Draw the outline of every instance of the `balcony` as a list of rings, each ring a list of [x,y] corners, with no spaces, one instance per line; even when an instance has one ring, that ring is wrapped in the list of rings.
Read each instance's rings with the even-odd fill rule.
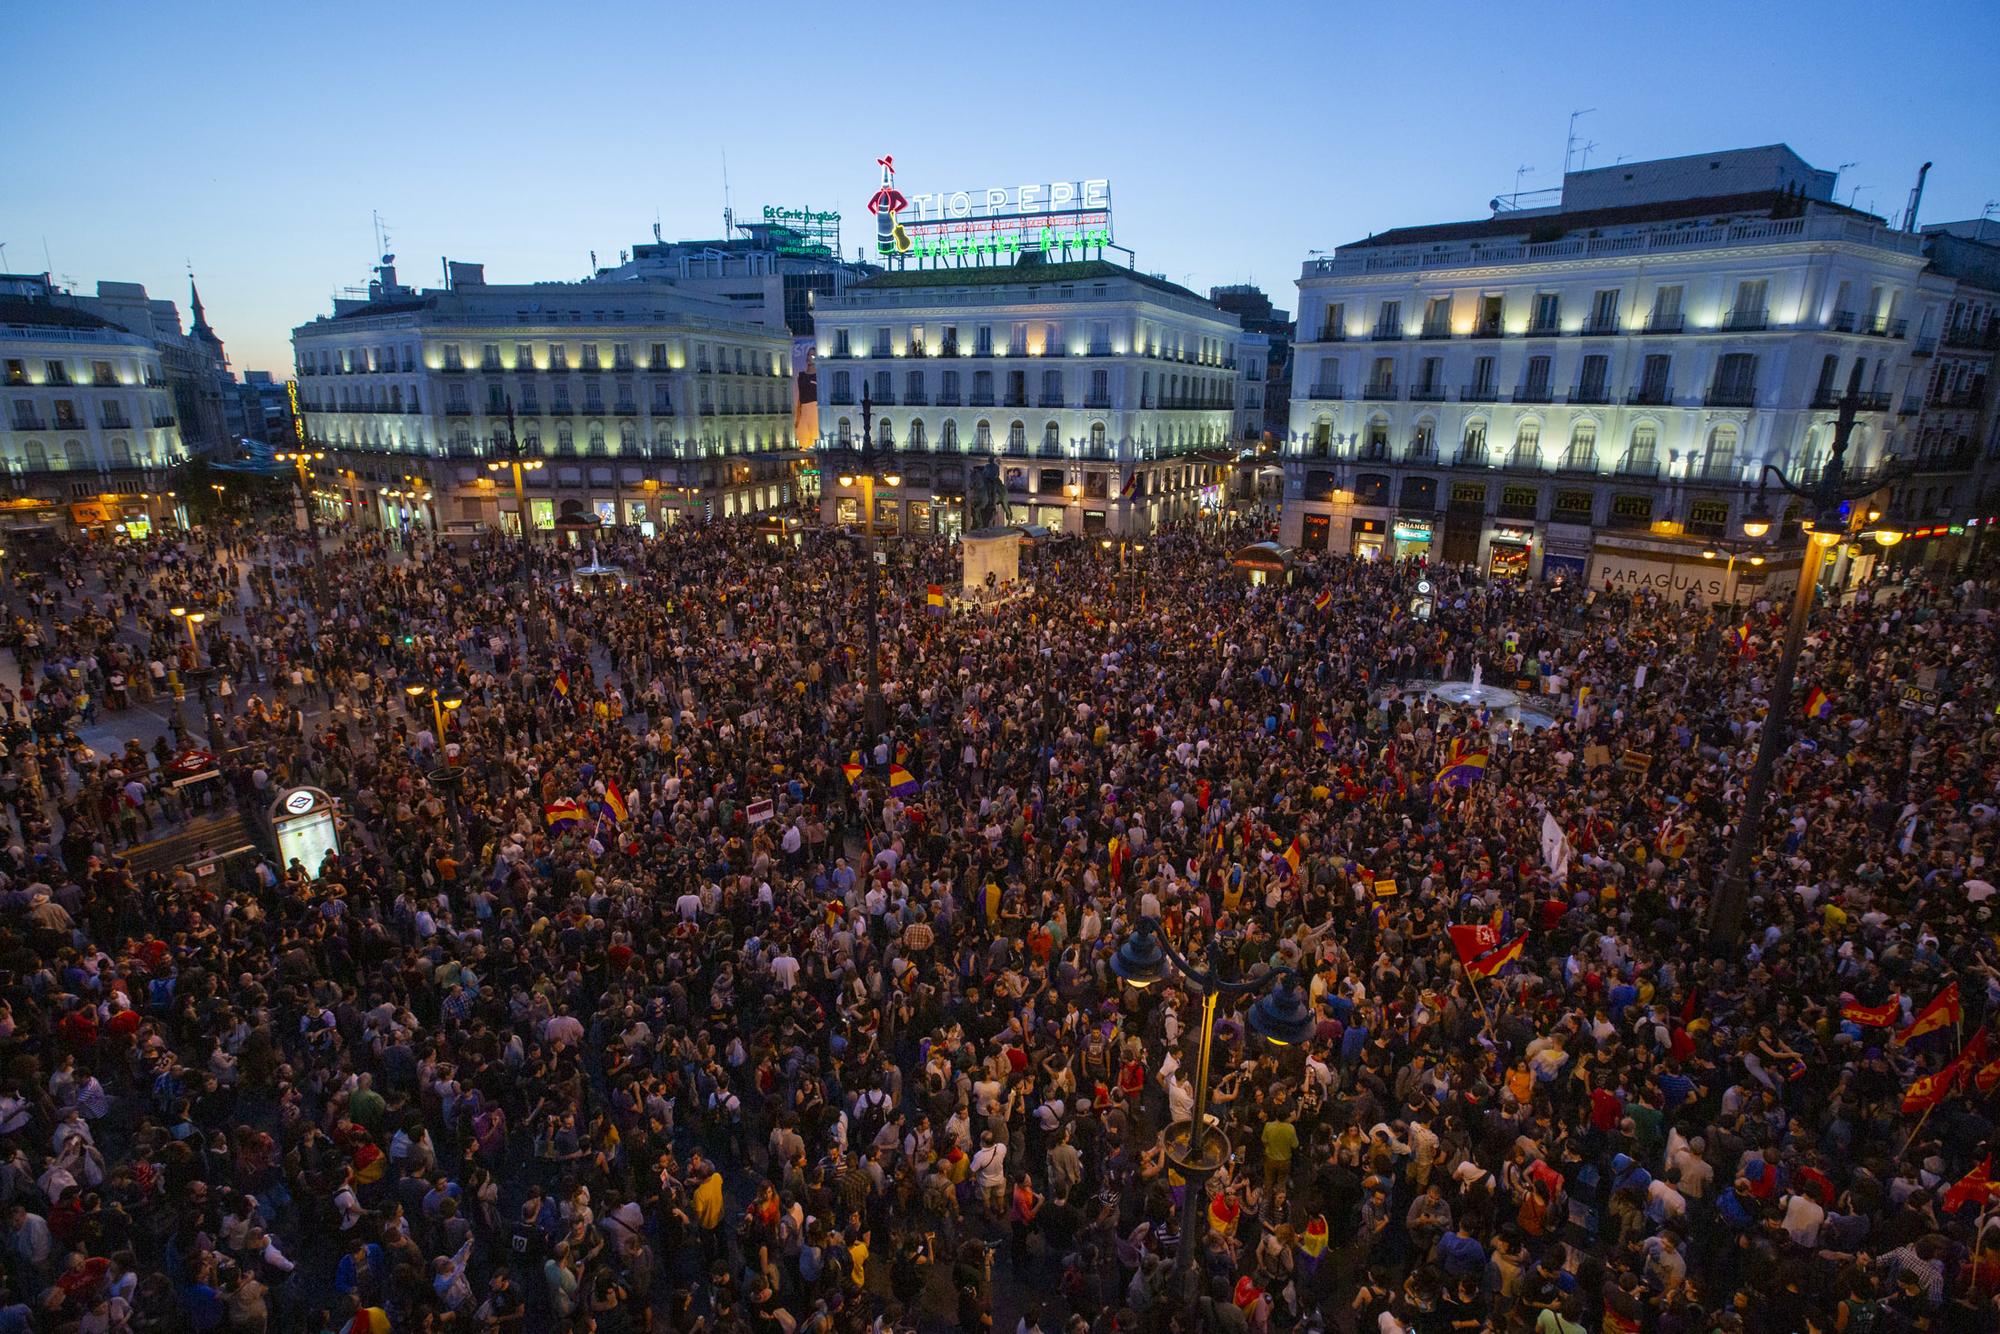
[[[1726,330],[1737,332],[1766,330],[1769,326],[1768,309],[1763,307],[1733,308],[1726,313],[1721,327]]]
[[[1549,385],[1540,383],[1532,383],[1517,387],[1512,396],[1512,401],[1516,403],[1537,404],[1547,404],[1553,402],[1553,395]]]
[[[1573,388],[1565,397],[1567,403],[1574,405],[1602,405],[1610,403],[1609,396],[1604,386],[1599,385],[1581,385]]]
[[[1731,385],[1718,385],[1710,388],[1704,399],[1705,406],[1712,407],[1747,408],[1756,406],[1756,392],[1754,386]]]
[[[36,414],[30,413],[17,413],[13,420],[12,429],[16,431],[37,431],[48,429],[43,419]]]
[[[1336,382],[1331,383],[1317,383],[1312,386],[1309,393],[1310,399],[1323,400],[1338,400],[1346,397],[1342,386]]]
[[[1615,315],[1603,318],[1592,318],[1586,321],[1582,329],[1583,336],[1607,336],[1620,334],[1622,330]]]
[[[1947,329],[1942,336],[1943,345],[1950,348],[1985,349],[2000,347],[2000,320],[1994,320],[1983,329],[1967,324],[1957,325]]]
[[[1441,383],[1424,383],[1411,387],[1408,398],[1414,402],[1441,402],[1445,400],[1447,391]]]
[[[449,375],[462,375],[467,373],[468,368],[461,363],[448,363],[437,368],[438,373]]]
[[[1859,395],[1858,411],[1886,411],[1890,409],[1892,402],[1891,394],[1884,392],[1871,392]]]
[[[1915,416],[1922,410],[1922,401],[1919,395],[1908,395],[1903,398],[1898,408],[1898,415],[1905,416]]]
[[[1086,355],[1093,357],[1105,357],[1113,355],[1113,350],[1110,344],[1106,343],[1093,343],[1088,347]]]
[[[554,417],[569,417],[575,415],[575,411],[571,403],[567,401],[559,401],[551,404],[547,410],[546,415]]]
[[[1447,339],[1452,336],[1449,321],[1427,321],[1422,328],[1420,338],[1427,340]]]
[[[1495,384],[1488,382],[1482,382],[1463,386],[1458,397],[1462,403],[1499,403],[1499,397]]]
[[[927,391],[921,388],[905,390],[902,401],[905,406],[927,406],[929,401]]]
[[[1364,386],[1363,399],[1372,401],[1393,400],[1399,397],[1397,387],[1394,382],[1373,382]]]
[[[1479,446],[1461,446],[1453,457],[1453,467],[1488,467],[1491,455],[1484,445]]]
[[[1059,395],[1050,396],[1045,394],[1038,399],[1037,406],[1046,409],[1059,409],[1065,407],[1065,400]]]
[[[175,427],[177,423],[177,418],[170,414],[160,414],[152,417],[152,425],[154,429],[165,429]]]
[[[444,410],[446,417],[462,417],[471,416],[473,411],[469,405],[463,404],[448,404]]]
[[[1869,335],[1900,339],[1906,336],[1907,329],[1907,319],[1891,319],[1886,316],[1880,316],[1872,321],[1866,331]]]
[[[940,391],[935,404],[941,407],[957,407],[961,405],[961,396],[959,392],[954,390]]]
[[[613,415],[623,417],[632,417],[638,415],[638,409],[635,403],[618,403],[613,410]]]
[[[1917,472],[1950,472],[1971,471],[1977,464],[1977,450],[1967,445],[1952,450],[1933,450],[1921,453],[1912,461],[1912,469]]]
[[[1938,340],[1934,335],[1929,337],[1920,337],[1915,341],[1910,355],[1914,358],[1930,357],[1937,350]]]
[[[1533,446],[1526,448],[1516,448],[1509,453],[1504,466],[1509,469],[1523,471],[1541,471],[1543,467],[1542,458],[1539,446]]]
[[[1644,406],[1666,406],[1673,404],[1673,392],[1671,386],[1655,385],[1642,385],[1627,395],[1625,401],[1627,405]]]
[[[1372,338],[1377,341],[1400,341],[1404,336],[1402,326],[1382,323],[1378,323],[1371,334]]]
[[[1690,469],[1689,479],[1711,483],[1733,485],[1741,480],[1741,465],[1733,453],[1719,457],[1704,459],[1699,466]]]
[[[1354,455],[1356,462],[1387,462],[1391,455],[1386,441],[1377,440],[1361,446]]]
[[[1497,318],[1483,320],[1476,324],[1470,336],[1476,339],[1491,339],[1503,337],[1503,329],[1501,321]]]
[[[828,401],[830,405],[839,406],[852,406],[856,402],[851,390],[834,390],[829,393]]]
[[[103,428],[109,430],[120,430],[131,429],[131,421],[121,412],[106,411],[103,415],[102,424]]]
[[[1679,310],[1655,311],[1650,315],[1642,331],[1648,334],[1677,334],[1683,332],[1685,325],[1685,315]]]
[[[1560,335],[1560,329],[1559,322],[1554,320],[1538,320],[1531,321],[1525,332],[1525,336],[1534,337],[1554,337]]]
[[[493,374],[503,373],[504,368],[498,360],[493,361],[483,361],[479,367],[480,373]]]
[[[1558,472],[1585,474],[1595,474],[1598,470],[1598,460],[1594,449],[1586,450],[1577,450],[1573,449],[1566,452],[1558,462],[1557,467]]]
[[[969,397],[969,406],[976,407],[995,407],[995,395],[990,391],[974,391]]]
[[[1024,393],[1010,392],[1006,394],[1003,406],[1011,408],[1024,408],[1030,406],[1028,396]]]
[[[1330,325],[1322,327],[1316,342],[1337,342],[1346,340],[1344,328]]]
[[[1435,448],[1428,443],[1414,442],[1407,447],[1402,460],[1407,464],[1429,466],[1437,463],[1437,454]]]
[[[1834,332],[1852,332],[1856,329],[1857,319],[1856,313],[1850,310],[1836,310],[1830,318],[1828,328]]]
[[[1619,476],[1634,477],[1657,477],[1659,469],[1657,458],[1650,452],[1640,454],[1629,453],[1621,458],[1615,471]]]

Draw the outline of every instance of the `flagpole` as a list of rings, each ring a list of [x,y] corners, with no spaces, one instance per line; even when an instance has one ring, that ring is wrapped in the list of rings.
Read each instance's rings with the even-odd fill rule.
[[[1933,1102],[1930,1106],[1926,1107],[1897,1156],[1898,1160],[1905,1156],[1913,1145],[1915,1140],[1938,1102]],[[1943,1101],[1942,1097],[1936,1101]]]
[[[1461,961],[1461,969],[1465,974],[1469,985],[1481,1010],[1486,1028],[1490,1030],[1493,1026],[1491,1014],[1477,986],[1477,981],[1465,964]]]
[[[1976,1295],[1978,1286],[1978,1271],[1982,1254],[1987,1223],[1991,1214],[1993,1194],[1992,1188],[1989,1184],[1976,1226],[1976,1234],[1975,1245],[1969,1270],[1968,1296]]]

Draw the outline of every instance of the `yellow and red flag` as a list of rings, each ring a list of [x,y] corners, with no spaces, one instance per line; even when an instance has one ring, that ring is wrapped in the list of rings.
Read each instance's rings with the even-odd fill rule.
[[[1854,1002],[1842,1007],[1841,1016],[1843,1020],[1865,1027],[1887,1027],[1893,1024],[1901,1013],[1901,999],[1893,998],[1877,1006],[1864,1006]]]
[[[1939,1071],[1918,1077],[1906,1090],[1901,1103],[1901,1111],[1905,1114],[1927,1113],[1948,1097],[1956,1083],[1959,1071],[1955,1063]]]
[[[604,804],[615,823],[622,825],[629,817],[629,807],[621,788],[615,778],[607,781],[604,797]]]

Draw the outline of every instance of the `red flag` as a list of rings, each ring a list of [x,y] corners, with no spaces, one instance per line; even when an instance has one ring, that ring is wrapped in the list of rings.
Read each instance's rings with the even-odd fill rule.
[[[1979,1067],[1972,1075],[1972,1082],[1981,1094],[1990,1094],[2000,1082],[2000,1059],[1996,1059]]]
[[[1526,936],[1524,932],[1512,941],[1465,965],[1468,974],[1474,978],[1490,978],[1508,964],[1518,959],[1524,947]]]
[[[1997,1188],[1991,1178],[1991,1156],[1989,1155],[1947,1191],[1944,1198],[1943,1207],[1947,1213],[1955,1212],[1967,1203],[1978,1203],[1983,1205]]]
[[[1880,1005],[1870,1007],[1856,1003],[1845,1005],[1841,1011],[1841,1019],[1865,1027],[1887,1027],[1893,1024],[1901,1013],[1900,999],[1893,998]]]
[[[1453,924],[1449,928],[1449,935],[1462,963],[1469,965],[1484,955],[1497,948],[1500,943],[1498,933],[1494,926],[1488,924],[1466,925]]]
[[[1913,1039],[1947,1027],[1956,1028],[1962,1023],[1962,1009],[1958,984],[1954,982],[1945,987],[1937,996],[1918,1013],[1910,1025],[1892,1037],[1892,1045],[1901,1046]]]
[[[1928,1112],[1948,1097],[1958,1078],[1959,1071],[1955,1063],[1940,1071],[1918,1077],[1906,1090],[1901,1103],[1901,1111],[1905,1114]]]
[[[1690,988],[1679,1012],[1679,1017],[1683,1025],[1691,1023],[1699,1012],[1700,1006],[1700,988],[1696,986]]]

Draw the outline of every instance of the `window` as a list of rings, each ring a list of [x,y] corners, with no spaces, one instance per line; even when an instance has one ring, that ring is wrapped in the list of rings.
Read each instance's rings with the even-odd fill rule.
[[[947,452],[957,452],[959,444],[957,425],[954,419],[947,419],[941,424],[940,442],[941,448]]]
[[[1485,294],[1481,296],[1479,312],[1474,331],[1476,336],[1491,337],[1498,336],[1502,331],[1502,319],[1504,300],[1501,294]]]
[[[447,370],[463,370],[462,351],[458,344],[446,344],[442,346],[443,358],[443,367]]]
[[[939,402],[942,405],[956,406],[959,402],[961,393],[959,372],[952,370],[942,372]]]
[[[588,429],[588,438],[590,451],[595,454],[603,454],[605,447],[605,431],[602,422],[591,422]]]
[[[1529,333],[1534,334],[1544,334],[1558,332],[1560,315],[1560,295],[1555,293],[1538,293],[1535,298]]]
[[[582,353],[581,368],[586,371],[595,371],[601,369],[600,360],[600,350],[598,344],[590,343],[582,346]]]
[[[1429,298],[1424,319],[1423,332],[1426,337],[1444,337],[1450,334],[1451,297],[1445,296]]]
[[[1735,454],[1738,440],[1738,429],[1734,424],[1722,423],[1712,428],[1709,434],[1703,475],[1712,478],[1732,476],[1737,470]]]
[[[1767,320],[1766,306],[1767,280],[1762,279],[1740,280],[1736,288],[1735,304],[1725,320],[1729,328],[1763,328]]]
[[[1756,356],[1748,353],[1730,353],[1721,357],[1718,363],[1711,398],[1712,404],[1722,406],[1749,406],[1754,401]]]
[[[1487,424],[1484,419],[1474,418],[1467,422],[1462,438],[1461,455],[1464,460],[1476,462],[1483,461],[1487,440]]]
[[[891,372],[885,370],[876,372],[873,377],[872,393],[876,401],[883,404],[890,404],[894,402]]]
[[[1027,355],[1029,351],[1028,336],[1028,325],[1024,322],[1015,322],[1011,325],[1007,354],[1013,356]]]
[[[992,329],[990,325],[977,326],[975,338],[975,355],[988,356],[992,354]]]
[[[1059,453],[1061,449],[1061,442],[1058,423],[1052,420],[1045,424],[1043,443],[1043,448],[1045,452],[1050,454]]]
[[[908,438],[908,447],[913,450],[922,450],[926,448],[926,431],[924,421],[920,418],[912,421],[910,426]]]
[[[70,381],[66,363],[59,360],[47,360],[45,364],[45,383],[55,385],[68,385]]]
[[[1570,442],[1564,462],[1565,467],[1584,470],[1595,470],[1595,447],[1597,432],[1596,423],[1589,421],[1582,421],[1573,424]]]
[[[7,359],[5,363],[5,384],[12,386],[19,386],[27,383],[24,359]]]
[[[871,349],[871,355],[878,357],[887,357],[892,355],[893,351],[891,343],[891,329],[885,325],[876,329],[873,343]]]
[[[1826,354],[1822,360],[1814,396],[1815,406],[1823,406],[1831,402],[1835,397],[1834,388],[1838,367],[1838,354]]]
[[[565,345],[552,343],[549,348],[549,369],[553,371],[566,371],[568,368],[567,349]]]
[[[1614,289],[1596,291],[1593,296],[1592,306],[1587,328],[1587,332],[1608,333],[1616,331],[1620,291]]]
[[[975,425],[975,447],[982,452],[988,452],[991,448],[991,429],[989,420],[981,419]]]
[[[65,440],[63,445],[64,453],[64,467],[71,469],[82,469],[86,464],[86,456],[84,448],[81,442],[75,439]]]
[[[837,430],[837,439],[842,446],[851,446],[853,439],[851,420],[842,416],[838,419]]]
[[[481,367],[482,371],[496,371],[501,370],[499,345],[495,344],[487,344],[482,347]]]
[[[1402,334],[1400,301],[1388,300],[1380,304],[1374,337],[1389,339],[1400,338]]]
[[[850,373],[843,370],[834,372],[831,379],[831,401],[837,404],[845,404],[852,402],[852,391]]]
[[[1657,428],[1650,424],[1641,424],[1634,427],[1630,439],[1629,460],[1632,465],[1649,469],[1654,465],[1657,442]]]
[[[1336,341],[1344,338],[1344,304],[1333,304],[1326,307],[1323,315],[1320,333],[1320,341]]]
[[[1549,393],[1551,358],[1545,354],[1528,358],[1522,396],[1533,401],[1547,400]]]
[[[891,419],[883,418],[875,424],[876,440],[883,449],[894,449],[895,440],[893,426]]]
[[[1655,354],[1644,357],[1638,401],[1648,404],[1664,404],[1669,401],[1671,392],[1669,381],[1671,359],[1669,355]]]
[[[620,425],[620,453],[635,453],[637,441],[636,428],[633,423],[627,422]]]
[[[95,385],[101,387],[113,387],[118,383],[111,363],[106,361],[92,361],[92,378]]]
[[[1110,402],[1108,370],[1102,368],[1092,369],[1090,383],[1089,406],[1108,407]]]
[[[1425,396],[1442,396],[1443,391],[1442,358],[1436,357],[1427,357],[1421,362],[1420,379],[1416,392]]]
[[[1062,389],[1062,376],[1060,371],[1050,370],[1044,372],[1042,376],[1039,406],[1047,407],[1059,407],[1063,404]]]
[[[666,343],[655,343],[651,345],[648,368],[655,371],[664,371],[669,369],[669,361]]]
[[[1491,356],[1482,356],[1475,359],[1473,383],[1466,396],[1475,400],[1491,399],[1495,391],[1496,359]]]
[[[1023,422],[1019,420],[1011,421],[1008,431],[1008,449],[1010,453],[1024,453],[1026,448],[1025,427]]]
[[[1595,403],[1604,401],[1606,380],[1608,372],[1608,358],[1600,353],[1584,356],[1580,369],[1577,397],[1579,401]]]
[[[1516,463],[1535,464],[1539,462],[1539,451],[1540,423],[1532,419],[1518,423],[1514,454]]]
[[[620,370],[630,370],[634,368],[634,364],[630,344],[614,344],[613,351],[614,368]]]
[[[850,334],[849,330],[843,328],[834,330],[833,350],[831,356],[845,359],[851,355]]]
[[[1094,456],[1103,456],[1107,443],[1106,425],[1102,422],[1093,422],[1090,427],[1089,435],[1090,447]]]

